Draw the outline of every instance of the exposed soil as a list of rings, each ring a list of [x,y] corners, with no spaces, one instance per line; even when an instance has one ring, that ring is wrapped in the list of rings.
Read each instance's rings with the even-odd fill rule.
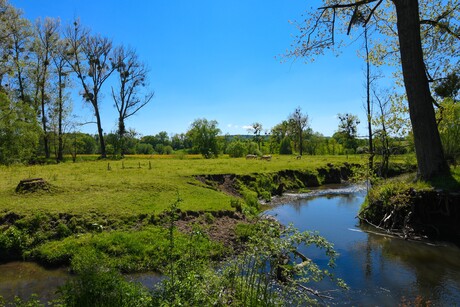
[[[236,197],[241,197],[241,195],[238,191],[236,187],[236,183],[237,177],[233,174],[221,174],[217,175],[202,175],[196,176],[196,179],[206,185],[214,189],[225,193],[228,195]]]
[[[406,239],[423,240],[427,239],[437,241],[450,241],[460,246],[460,193],[448,193],[441,191],[417,191],[412,189],[400,194],[397,199],[403,199],[402,203],[398,202],[385,206],[381,200],[376,200],[370,203],[368,207],[360,213],[360,220],[400,237]]]
[[[201,231],[203,231],[211,240],[222,243],[224,246],[229,247],[236,252],[240,251],[242,248],[242,243],[235,233],[236,225],[240,223],[250,223],[244,215],[237,213],[231,215],[214,216],[206,218],[206,214],[198,216],[189,216],[186,218],[181,219],[175,222],[175,226],[183,233],[190,233],[193,229],[194,225],[198,225]]]

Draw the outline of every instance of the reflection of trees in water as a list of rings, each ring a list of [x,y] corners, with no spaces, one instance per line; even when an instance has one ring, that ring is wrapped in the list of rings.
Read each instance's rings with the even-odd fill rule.
[[[460,278],[460,249],[456,247],[436,246],[431,246],[423,243],[415,242],[410,242],[396,238],[390,238],[386,236],[369,233],[367,239],[365,246],[365,262],[364,266],[366,279],[373,274],[373,262],[375,259],[372,255],[374,250],[381,250],[381,270],[383,270],[384,263],[388,260],[401,263],[407,268],[414,273],[416,282],[414,286],[417,290],[416,295],[422,295],[428,300],[441,301],[447,297],[454,297],[459,298]],[[371,230],[369,226],[360,226],[364,230]]]

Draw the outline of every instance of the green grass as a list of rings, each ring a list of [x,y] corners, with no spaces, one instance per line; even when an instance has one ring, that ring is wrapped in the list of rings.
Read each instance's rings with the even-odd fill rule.
[[[50,241],[40,245],[29,252],[31,257],[41,263],[50,265],[69,264],[70,260],[77,254],[84,252],[89,249],[95,251],[105,258],[112,268],[114,267],[123,272],[134,272],[154,270],[158,271],[163,269],[169,261],[169,257],[179,258],[189,250],[191,242],[190,235],[186,235],[175,231],[175,251],[173,255],[168,254],[169,243],[168,238],[168,229],[157,226],[149,226],[139,231],[114,231],[95,234],[86,234],[68,237],[58,241]],[[221,244],[210,241],[205,235],[198,238],[193,238],[196,259],[213,259],[222,258],[225,249]]]
[[[208,211],[231,210],[230,201],[232,197],[208,188],[194,179],[194,175],[207,174],[243,174],[273,172],[286,169],[315,169],[329,163],[339,164],[344,162],[355,163],[362,163],[366,158],[359,156],[306,156],[297,161],[294,156],[275,156],[271,161],[247,160],[243,158],[233,159],[226,157],[206,160],[194,156],[184,159],[171,156],[150,156],[142,157],[136,156],[120,161],[106,161],[100,160],[75,163],[69,162],[51,165],[20,166],[0,167],[0,213],[13,211],[20,215],[40,211],[53,214],[63,213],[77,215],[92,213],[115,217],[144,214],[157,214],[165,210],[178,195],[183,199],[181,210],[203,210]],[[41,177],[53,185],[51,193],[46,192],[35,194],[17,194],[14,190],[21,179]]]

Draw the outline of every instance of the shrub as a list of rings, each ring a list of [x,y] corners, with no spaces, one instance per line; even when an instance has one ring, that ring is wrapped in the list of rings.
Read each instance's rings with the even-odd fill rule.
[[[288,137],[284,137],[281,142],[280,147],[279,153],[283,155],[288,155],[292,154],[292,148],[290,139]]]
[[[237,140],[230,143],[227,148],[227,153],[230,157],[235,158],[242,157],[246,155],[247,151],[246,145],[242,142],[239,140]]]
[[[0,261],[5,261],[20,258],[28,245],[28,236],[20,230],[13,226],[8,228],[2,233],[0,233]]]
[[[106,265],[107,261],[104,257],[93,249],[85,249],[76,254],[72,261],[72,268],[76,274],[76,277],[69,280],[59,291],[64,304],[68,306],[151,306],[152,299],[147,289],[137,283],[131,283],[125,280],[122,275],[111,267]]]

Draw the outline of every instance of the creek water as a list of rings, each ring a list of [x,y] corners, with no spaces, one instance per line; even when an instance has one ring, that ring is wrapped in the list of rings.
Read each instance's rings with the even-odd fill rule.
[[[411,305],[419,301],[428,302],[435,306],[451,306],[460,305],[460,248],[446,244],[431,245],[426,243],[412,242],[390,237],[368,226],[360,226],[356,217],[358,211],[365,198],[365,187],[355,186],[337,186],[319,189],[307,194],[289,195],[285,204],[272,207],[263,213],[275,216],[283,224],[293,223],[299,230],[316,230],[333,244],[340,255],[332,272],[347,283],[351,290],[344,291],[324,292],[335,299],[324,303],[329,305],[380,306],[397,306],[403,303]],[[16,295],[27,300],[32,293],[37,293],[41,300],[45,302],[55,297],[55,292],[58,286],[63,284],[70,277],[66,269],[45,269],[33,263],[23,262],[15,262],[0,265],[0,295],[9,301]],[[321,266],[326,267],[328,259],[320,250],[309,248],[301,251]],[[128,278],[140,282],[151,288],[161,278],[155,274],[140,274]],[[313,286],[321,291],[325,291],[337,289],[332,283],[327,281]]]
[[[284,225],[291,223],[301,231],[314,230],[334,244],[335,249],[340,254],[332,271],[336,277],[344,279],[351,290],[327,292],[335,287],[331,282],[323,282],[315,286],[335,299],[325,301],[329,305],[380,306],[397,306],[404,303],[414,305],[418,302],[429,302],[435,306],[460,306],[460,248],[447,244],[432,244],[408,241],[388,236],[369,226],[360,226],[356,216],[366,194],[365,186],[338,186],[319,189],[310,193],[295,195],[285,204],[276,206],[266,211],[265,214],[272,215]],[[322,267],[326,267],[328,259],[319,249],[309,247],[302,251]]]

